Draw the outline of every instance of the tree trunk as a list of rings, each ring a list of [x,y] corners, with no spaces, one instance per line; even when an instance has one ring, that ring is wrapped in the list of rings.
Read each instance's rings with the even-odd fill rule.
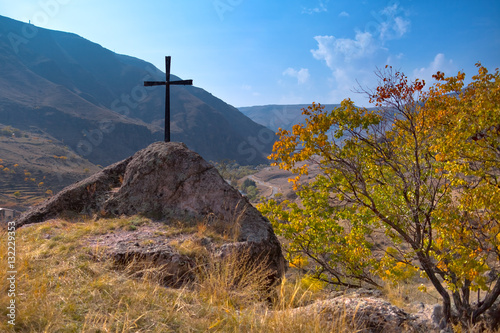
[[[497,280],[493,289],[487,295],[483,302],[472,314],[472,323],[476,323],[478,320],[480,315],[482,314],[493,305],[496,300],[500,295],[500,279],[497,279]]]
[[[424,255],[421,251],[417,251],[417,257],[427,275],[434,286],[438,292],[441,296],[443,301],[443,315],[446,323],[450,323],[451,319],[451,301],[450,296],[439,280],[435,274],[434,270],[434,266],[431,262],[429,258]]]

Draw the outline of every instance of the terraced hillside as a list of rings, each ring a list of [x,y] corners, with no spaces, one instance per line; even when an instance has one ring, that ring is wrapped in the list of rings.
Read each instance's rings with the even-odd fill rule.
[[[0,125],[0,207],[15,207],[21,209],[57,192],[66,186],[87,176],[99,170],[97,166],[84,159],[58,141],[43,133],[34,134],[30,132],[24,132]]]

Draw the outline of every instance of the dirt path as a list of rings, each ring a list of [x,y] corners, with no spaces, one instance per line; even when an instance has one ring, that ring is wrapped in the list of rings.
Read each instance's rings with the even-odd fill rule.
[[[251,175],[247,177],[257,183],[257,185],[258,185],[269,188],[271,191],[272,192],[268,195],[266,195],[266,198],[273,198],[276,194],[281,192],[279,187],[276,186],[270,183],[263,181],[260,179],[259,179],[253,175]]]

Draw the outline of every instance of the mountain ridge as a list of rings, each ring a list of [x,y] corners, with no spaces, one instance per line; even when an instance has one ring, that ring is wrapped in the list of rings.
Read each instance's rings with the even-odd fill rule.
[[[251,106],[237,108],[244,114],[254,121],[276,132],[281,128],[288,130],[291,130],[294,124],[304,123],[306,117],[302,113],[302,109],[312,105],[310,104],[275,104]],[[322,104],[326,110],[331,110],[341,105],[339,104]]]
[[[164,99],[164,89],[144,88],[143,80],[163,80],[165,74],[151,64],[137,58],[112,52],[75,34],[45,29],[0,16],[0,123],[27,131],[33,127],[46,132],[95,164],[107,165],[129,156],[153,142],[163,139]],[[275,138],[273,133],[242,114],[236,109],[201,88],[173,86],[171,90],[171,116],[172,140],[183,142],[209,160],[231,159],[243,164],[265,164]],[[26,31],[31,32],[27,39]]]

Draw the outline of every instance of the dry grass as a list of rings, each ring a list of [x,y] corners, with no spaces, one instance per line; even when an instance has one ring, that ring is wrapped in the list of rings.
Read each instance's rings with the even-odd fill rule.
[[[361,331],[351,318],[341,315],[328,322],[318,313],[302,313],[294,309],[328,297],[323,285],[317,284],[307,276],[293,275],[271,290],[266,287],[266,269],[243,258],[230,255],[217,264],[204,255],[196,257],[200,266],[194,271],[194,282],[179,289],[161,287],[161,268],[147,267],[139,278],[127,270],[115,270],[112,262],[95,259],[103,257],[100,249],[87,247],[89,237],[125,230],[131,230],[151,221],[141,217],[128,218],[100,220],[78,220],[71,222],[56,220],[23,228],[17,231],[16,245],[17,249],[16,324],[15,328],[7,324],[7,305],[10,299],[4,286],[0,292],[0,332],[230,332],[333,332],[344,333]],[[415,286],[410,285],[396,289],[387,289],[387,296],[395,303],[404,307],[408,298],[413,302],[418,295]],[[0,231],[0,280],[5,281],[7,277],[6,232]],[[201,237],[208,231],[203,223],[194,226],[191,231]],[[171,226],[165,226],[165,233],[172,236]],[[271,297],[275,302],[269,303]]]
[[[345,318],[339,318],[338,322],[330,323],[321,322],[319,315],[297,316],[292,311],[296,306],[308,304],[321,295],[320,291],[313,291],[298,279],[284,282],[273,291],[276,303],[272,305],[267,301],[270,291],[265,286],[266,269],[256,264],[238,265],[239,259],[230,256],[218,264],[207,260],[202,269],[197,269],[195,282],[180,289],[162,287],[158,282],[153,266],[149,268],[151,274],[145,274],[140,278],[135,278],[125,270],[114,270],[111,262],[94,260],[100,257],[99,250],[86,247],[85,239],[93,235],[99,235],[120,230],[126,230],[145,222],[141,217],[128,219],[88,220],[73,223],[57,220],[25,227],[17,231],[16,245],[17,249],[16,324],[15,329],[7,323],[7,313],[6,306],[10,300],[4,287],[0,295],[0,332],[352,332]],[[5,282],[7,269],[6,251],[3,247],[0,256],[0,279]],[[7,234],[3,231],[0,235],[2,246],[6,245]],[[204,227],[197,227],[194,231],[200,233]]]
[[[392,304],[410,312],[414,311],[413,304],[418,303],[431,304],[437,304],[442,302],[439,294],[428,280],[418,278],[405,283],[403,282],[397,285],[385,284],[383,291],[384,297]],[[417,289],[421,284],[425,286],[426,291],[424,292]]]

